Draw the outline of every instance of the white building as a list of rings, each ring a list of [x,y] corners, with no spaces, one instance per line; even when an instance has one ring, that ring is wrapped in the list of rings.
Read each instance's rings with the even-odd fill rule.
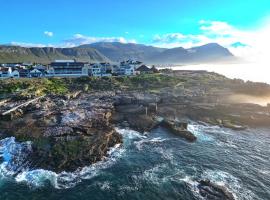
[[[77,62],[74,60],[55,60],[55,62],[52,62],[50,65],[49,70],[47,70],[48,76],[88,76],[89,74],[89,68],[90,68],[88,64],[81,62]]]
[[[19,78],[20,76],[19,72],[17,71],[19,70],[14,70],[13,72],[11,67],[5,67],[1,69],[0,72],[0,77],[3,78]]]
[[[40,70],[36,69],[34,69],[30,71],[30,76],[33,77],[42,77],[43,75],[43,74]]]
[[[20,74],[18,70],[14,70],[13,72],[12,70],[11,76],[14,78],[19,78],[20,76]]]

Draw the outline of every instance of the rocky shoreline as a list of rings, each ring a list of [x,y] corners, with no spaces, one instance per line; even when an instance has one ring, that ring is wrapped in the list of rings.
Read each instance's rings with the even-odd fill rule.
[[[143,84],[147,85],[144,90],[132,89],[125,89],[122,84],[120,88],[110,80],[109,85],[104,86],[106,80],[99,80],[103,85],[103,89],[109,87],[118,87],[104,90],[97,89],[87,92],[85,84],[90,80],[83,80],[82,84],[75,79],[70,81],[73,89],[65,94],[47,94],[33,101],[36,97],[31,95],[23,98],[19,95],[2,98],[0,105],[1,116],[0,121],[1,138],[15,136],[18,141],[32,141],[32,150],[29,154],[30,168],[41,168],[57,172],[66,171],[74,171],[79,168],[95,163],[103,159],[111,148],[122,143],[122,136],[116,131],[115,127],[129,128],[141,132],[150,132],[157,127],[161,127],[189,142],[196,142],[196,136],[187,130],[189,121],[193,121],[238,130],[246,129],[250,126],[268,126],[270,122],[268,107],[251,104],[233,104],[220,101],[224,96],[235,92],[232,88],[233,81],[216,74],[205,72],[192,72],[182,71],[158,75],[158,81],[162,78],[165,80],[160,87],[155,85],[151,86],[152,82],[157,80],[151,78],[149,84],[147,79],[143,82],[136,82],[139,86]],[[92,87],[99,87],[96,81]],[[167,86],[168,81],[175,84]]]

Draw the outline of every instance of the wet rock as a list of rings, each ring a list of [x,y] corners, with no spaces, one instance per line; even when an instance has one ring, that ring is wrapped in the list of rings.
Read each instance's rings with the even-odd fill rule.
[[[218,185],[208,180],[201,180],[199,183],[198,188],[201,196],[208,200],[235,200],[235,199],[232,193],[228,191],[228,190],[226,187]]]
[[[189,131],[187,129],[188,124],[186,123],[181,123],[173,121],[167,120],[165,119],[159,123],[159,126],[161,126],[167,129],[171,132],[178,136],[182,137],[191,142],[193,142],[197,139],[195,135]]]
[[[243,125],[236,124],[228,120],[223,120],[222,125],[222,126],[226,128],[230,128],[230,129],[238,131],[247,129],[247,127],[245,126],[241,126]]]
[[[152,130],[156,125],[156,121],[154,120],[152,116],[142,115],[126,115],[125,118],[128,123],[130,128],[140,132],[142,133],[144,132],[148,132]]]

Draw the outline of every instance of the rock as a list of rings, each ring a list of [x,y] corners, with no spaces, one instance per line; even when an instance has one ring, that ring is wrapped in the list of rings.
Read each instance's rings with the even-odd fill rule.
[[[150,116],[142,115],[126,115],[125,118],[128,123],[130,128],[143,133],[143,132],[147,132],[152,130],[156,125],[156,121]]]
[[[199,183],[198,188],[201,195],[203,197],[208,200],[235,200],[235,199],[232,193],[228,191],[226,187],[215,184],[208,180],[201,180]]]
[[[184,138],[189,141],[192,142],[196,141],[197,138],[196,137],[194,134],[187,130],[187,123],[178,123],[173,121],[167,120],[163,120],[163,121],[159,123],[159,125],[167,129],[171,132],[179,136]]]
[[[236,124],[235,124],[232,122],[228,120],[223,120],[222,126],[226,128],[230,128],[230,129],[238,131],[247,129],[247,127],[245,126],[240,125]]]
[[[23,112],[18,109],[15,114],[20,115],[20,117],[14,117],[9,121],[0,120],[0,130],[11,136],[15,136],[18,141],[32,141],[32,151],[28,156],[31,161],[29,168],[40,168],[50,170],[57,172],[66,171],[73,171],[80,167],[84,167],[101,160],[106,156],[109,149],[117,144],[122,143],[122,136],[116,132],[111,122],[113,107],[111,99],[104,94],[104,98],[100,101],[100,94],[97,96],[81,94],[75,98],[71,98],[68,100],[62,96],[49,96],[42,102],[38,102],[38,108],[34,105],[28,105]]]
[[[91,135],[86,134],[87,130],[85,129],[78,130],[74,129],[67,137],[64,133],[62,137],[58,136],[54,138],[55,140],[49,142],[45,140],[40,144],[35,143],[33,146],[33,152],[28,156],[35,160],[35,168],[40,168],[50,170],[57,172],[66,171],[75,171],[79,167],[84,167],[102,160],[104,156],[106,156],[109,149],[117,144],[122,143],[122,137],[112,128],[108,128],[108,130],[93,130]],[[74,135],[72,137],[72,132]]]
[[[119,104],[119,106],[122,105],[128,105],[132,104],[135,100],[135,98],[131,96],[127,95],[118,95],[120,96],[116,96],[114,99],[114,105],[118,106]]]

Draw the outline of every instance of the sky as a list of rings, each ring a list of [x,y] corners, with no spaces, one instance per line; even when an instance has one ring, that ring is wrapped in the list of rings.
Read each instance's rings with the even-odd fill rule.
[[[259,59],[266,59],[267,55],[263,55],[270,43],[268,38],[270,34],[270,0],[264,0],[179,0],[41,0],[0,0],[0,44],[8,44],[26,46],[40,46],[71,47],[79,45],[103,41],[117,41],[125,43],[143,43],[143,44],[169,48],[181,46],[187,48],[201,45],[212,42],[216,42],[228,48],[236,55],[247,58]]]

